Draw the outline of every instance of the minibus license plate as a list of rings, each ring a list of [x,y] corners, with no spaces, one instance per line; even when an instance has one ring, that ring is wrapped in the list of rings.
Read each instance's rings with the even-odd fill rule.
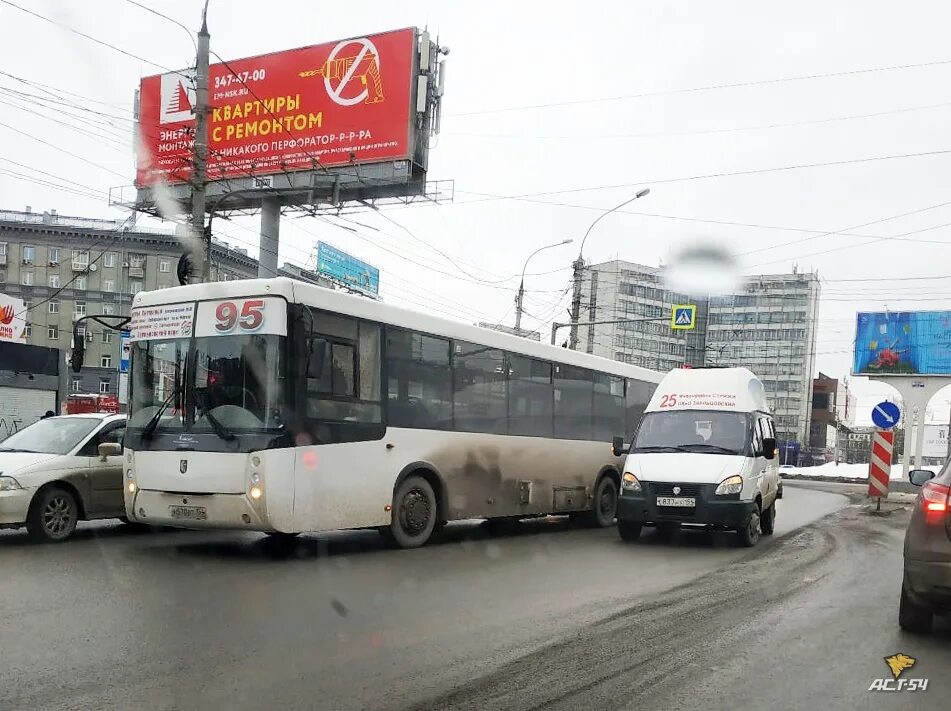
[[[695,497],[657,497],[656,502],[657,506],[670,507],[695,507],[696,503]]]
[[[205,507],[193,506],[169,506],[171,519],[202,520],[207,520],[207,513]]]

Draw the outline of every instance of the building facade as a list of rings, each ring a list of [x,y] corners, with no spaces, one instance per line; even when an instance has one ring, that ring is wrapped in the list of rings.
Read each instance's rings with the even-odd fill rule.
[[[582,283],[582,308],[579,327],[579,348],[591,353],[661,371],[688,365],[746,366],[764,382],[775,417],[779,439],[807,444],[811,406],[818,305],[820,288],[817,275],[797,273],[755,276],[737,294],[704,299],[670,291],[663,284],[663,269],[616,260],[590,266]],[[693,330],[673,331],[670,322],[673,306],[680,304],[697,304],[696,326]],[[588,322],[619,320],[619,323],[584,325]]]
[[[78,317],[89,315],[129,315],[133,296],[139,291],[166,288],[179,285],[176,269],[183,250],[173,230],[126,227],[119,221],[60,216],[53,211],[43,213],[0,211],[0,291],[23,300],[27,308],[26,343],[58,349],[65,354],[71,349],[73,324]],[[68,390],[72,392],[118,394],[119,333],[93,322],[86,322],[85,364],[81,374],[69,373]],[[211,273],[212,280],[244,279],[257,277],[258,263],[244,251],[213,239]],[[300,270],[288,272],[286,267],[280,271],[284,275],[309,281],[316,276]]]

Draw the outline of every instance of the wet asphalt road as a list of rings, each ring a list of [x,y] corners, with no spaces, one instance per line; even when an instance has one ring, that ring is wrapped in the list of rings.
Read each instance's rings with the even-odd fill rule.
[[[777,518],[777,538],[752,551],[736,547],[731,534],[683,533],[667,545],[648,533],[636,544],[621,544],[614,530],[578,530],[559,518],[528,522],[500,533],[469,523],[451,525],[432,546],[413,551],[387,550],[374,532],[352,532],[305,537],[289,552],[256,534],[172,532],[131,534],[112,522],[85,525],[78,540],[55,546],[34,546],[18,532],[0,532],[0,709],[409,708],[633,707],[648,702],[667,708],[762,706],[742,694],[781,692],[784,703],[807,689],[843,688],[844,654],[863,705],[878,708],[865,691],[872,676],[888,671],[880,658],[895,651],[921,652],[920,668],[948,669],[947,636],[905,644],[895,625],[901,530],[882,519],[886,534],[843,528],[842,522],[807,525],[849,503],[838,493],[788,486]],[[815,703],[798,706],[768,703],[771,708],[816,708]],[[687,668],[691,671],[672,687],[666,683]],[[875,562],[888,574],[871,575]]]

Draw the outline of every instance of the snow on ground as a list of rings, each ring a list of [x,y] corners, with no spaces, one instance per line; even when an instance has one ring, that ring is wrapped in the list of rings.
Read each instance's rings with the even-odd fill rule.
[[[817,477],[867,479],[869,465],[865,463],[855,464],[843,464],[826,463],[822,465],[810,467],[796,467],[780,469],[780,475],[797,475]],[[890,476],[892,480],[902,480],[903,468],[901,464],[892,466]],[[940,470],[941,466],[925,466],[924,468],[936,472]]]

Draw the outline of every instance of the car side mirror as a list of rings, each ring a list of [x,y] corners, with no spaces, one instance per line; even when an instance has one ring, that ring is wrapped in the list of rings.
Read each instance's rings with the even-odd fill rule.
[[[628,450],[624,446],[624,442],[623,438],[619,436],[615,436],[612,441],[612,452],[614,456],[621,456],[627,454]]]
[[[774,459],[776,455],[776,438],[765,437],[763,440],[763,456],[768,460]]]
[[[122,447],[119,443],[113,442],[103,442],[98,445],[98,451],[100,458],[104,461],[111,456],[120,456],[122,452]]]
[[[933,471],[921,469],[914,469],[909,472],[909,477],[910,483],[916,486],[921,486],[928,481],[936,477]]]

